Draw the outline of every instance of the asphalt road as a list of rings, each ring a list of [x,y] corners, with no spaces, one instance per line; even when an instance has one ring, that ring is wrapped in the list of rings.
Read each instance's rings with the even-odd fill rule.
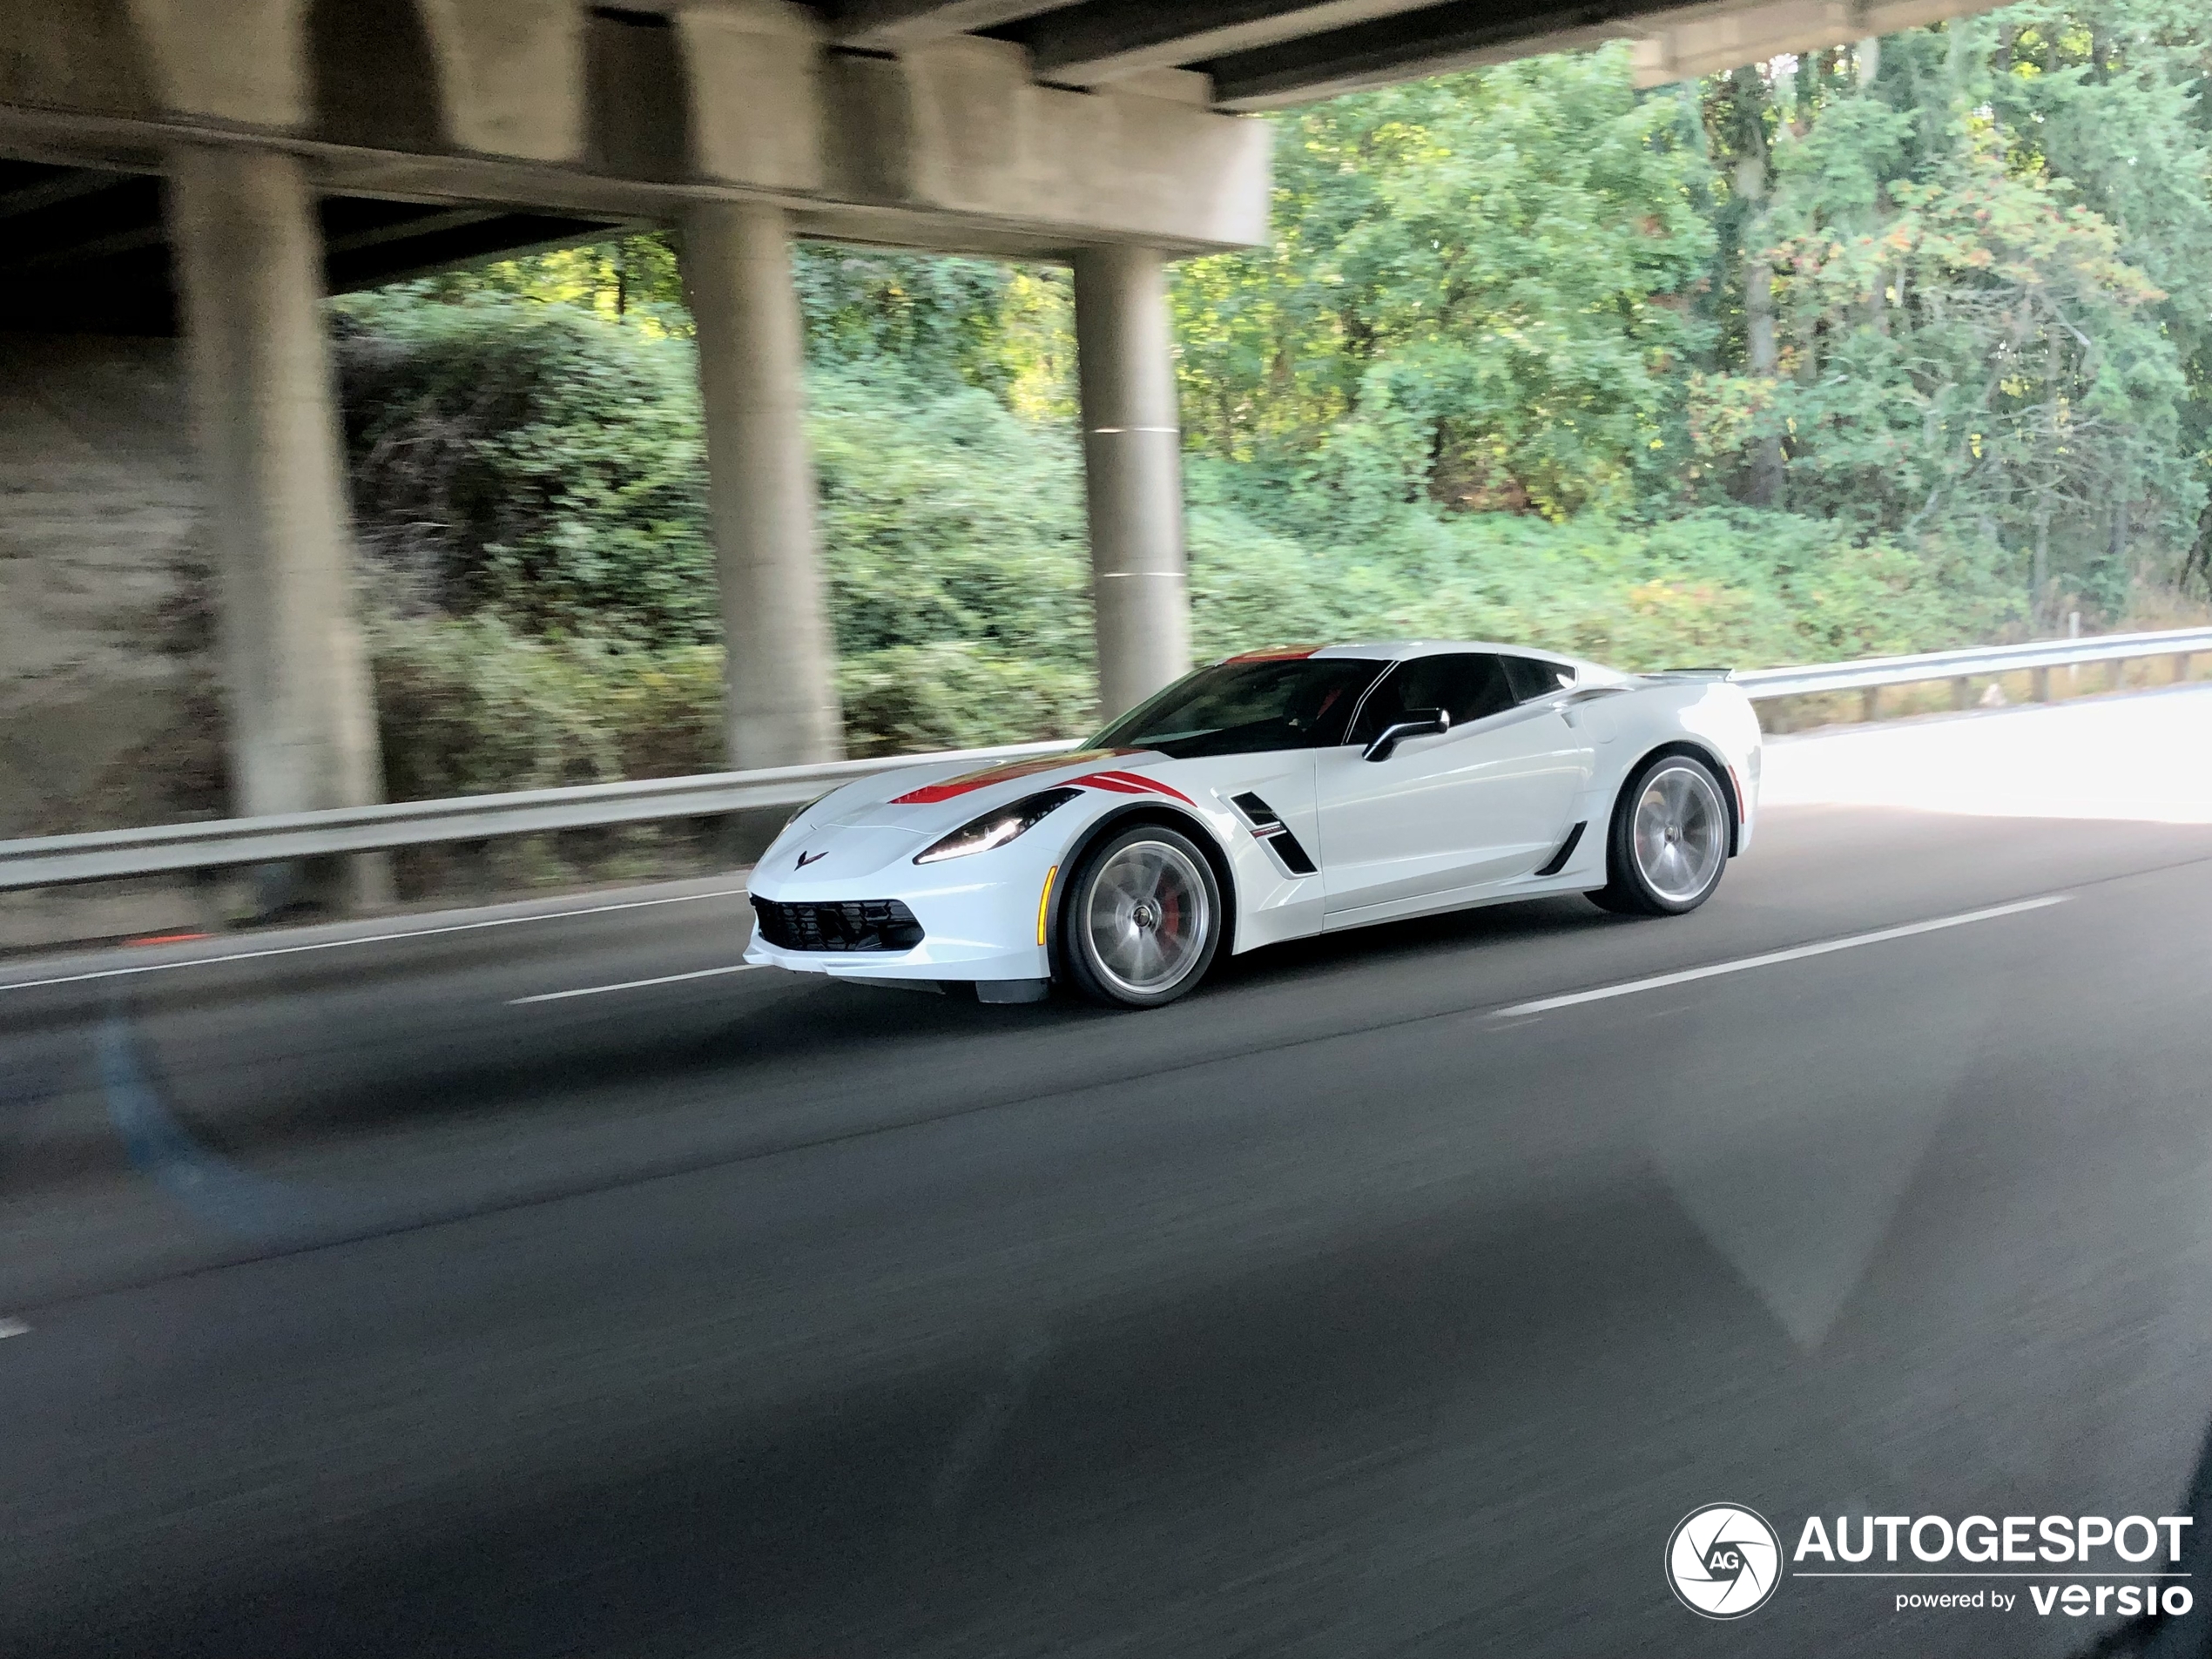
[[[1660,1568],[1674,1523],[1716,1500],[1753,1505],[1794,1537],[1804,1515],[2176,1513],[2212,1413],[2212,817],[2188,785],[2212,755],[2212,694],[2196,691],[1779,745],[1761,842],[1694,917],[1639,923],[1558,900],[1369,931],[1240,958],[1185,1003],[1143,1016],[971,1003],[739,971],[744,901],[717,882],[353,928],[6,964],[0,986],[1,1654],[260,1655],[1229,1656],[2066,1653],[2095,1633],[2063,1615],[1893,1612],[1895,1583],[1793,1579],[1741,1623],[1709,1623],[1676,1605]],[[2019,753],[2072,789],[1967,808],[1960,756]],[[1531,1011],[1521,1005],[1873,933],[1888,937]],[[2084,788],[2153,731],[2179,784]],[[1949,780],[1943,813],[1884,803],[1916,788],[1900,755]]]

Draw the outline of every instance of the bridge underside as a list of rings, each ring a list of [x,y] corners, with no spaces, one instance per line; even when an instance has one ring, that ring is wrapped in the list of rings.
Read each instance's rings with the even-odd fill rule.
[[[0,255],[0,314],[40,332],[168,335],[178,328],[174,270],[158,174],[0,158],[0,220],[10,252]],[[462,207],[361,196],[321,195],[314,203],[326,290],[340,293],[525,249],[599,239],[644,221],[482,205]]]

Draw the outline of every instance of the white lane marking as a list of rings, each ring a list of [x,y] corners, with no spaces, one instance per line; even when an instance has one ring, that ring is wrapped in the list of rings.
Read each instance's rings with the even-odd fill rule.
[[[763,964],[743,963],[611,984],[575,988],[516,998],[509,1000],[508,1006],[522,1006],[658,986],[752,970]]]
[[[1541,999],[1494,1010],[1496,1018],[1540,1014],[1563,1008],[1801,960],[1846,949],[1892,941],[2047,907],[2067,901],[2070,894],[2060,894],[1790,948],[1602,988]]]
[[[747,888],[737,888],[610,903],[560,911],[539,913],[290,945],[271,947],[179,961],[140,964],[20,981],[0,983],[0,994],[136,974],[262,959],[348,947],[383,943],[534,922],[584,916],[745,894]]]
[[[30,1326],[25,1322],[16,1318],[0,1318],[0,1339],[24,1335],[30,1333]]]

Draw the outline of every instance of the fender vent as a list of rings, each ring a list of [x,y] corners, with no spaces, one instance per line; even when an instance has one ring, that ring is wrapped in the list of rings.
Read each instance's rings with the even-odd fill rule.
[[[1275,811],[1258,794],[1249,792],[1232,797],[1232,803],[1245,818],[1254,837],[1270,848],[1285,872],[1293,876],[1312,875],[1318,867]]]
[[[1534,873],[1537,877],[1547,877],[1557,874],[1563,869],[1576,848],[1587,827],[1587,821],[1578,821],[1573,826],[1561,845],[1548,862]]]

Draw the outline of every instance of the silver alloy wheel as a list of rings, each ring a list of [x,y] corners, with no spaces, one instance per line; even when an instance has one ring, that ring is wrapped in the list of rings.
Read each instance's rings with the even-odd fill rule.
[[[1181,849],[1157,840],[1138,840],[1117,849],[1098,869],[1085,896],[1084,924],[1093,961],[1100,974],[1116,989],[1141,997],[1157,996],[1176,987],[1201,961],[1211,922],[1204,875]]]
[[[1664,765],[1647,777],[1635,807],[1632,828],[1632,845],[1639,874],[1656,894],[1669,903],[1684,904],[1699,898],[1716,880],[1727,853],[1726,809],[1712,780],[1702,769],[1686,765]]]

